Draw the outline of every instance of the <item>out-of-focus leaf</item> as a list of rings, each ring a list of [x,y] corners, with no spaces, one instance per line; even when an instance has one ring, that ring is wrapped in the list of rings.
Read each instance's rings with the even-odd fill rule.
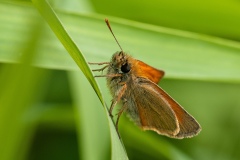
[[[75,109],[77,116],[77,128],[81,133],[79,138],[79,144],[81,145],[79,155],[81,159],[95,160],[99,159],[100,160],[110,159],[110,156],[107,156],[110,150],[110,138],[109,131],[107,127],[107,123],[104,112],[102,112],[102,108],[100,108],[101,104],[97,99],[95,94],[82,73],[78,72],[70,72],[69,75],[71,87],[74,103]],[[123,156],[118,155],[121,157]]]
[[[129,1],[127,0],[117,1],[113,3],[109,0],[104,0],[100,1],[96,0],[91,0],[93,6],[96,12],[103,14],[110,15],[143,22],[152,24],[185,30],[217,36],[231,39],[240,40],[240,21],[236,20],[240,18],[240,11],[239,9],[240,5],[239,1],[231,0],[213,0],[209,1],[199,0],[181,0],[183,1],[173,0],[169,1],[163,0],[159,0],[143,1],[133,0]],[[124,12],[119,8],[124,8]]]
[[[109,17],[113,30],[124,50],[128,52],[136,58],[150,64],[155,67],[166,70],[166,77],[172,78],[191,79],[214,81],[236,82],[240,81],[240,52],[240,47],[239,43],[218,38],[174,30],[146,24],[110,17]],[[59,11],[58,14],[64,24],[77,45],[81,46],[81,50],[86,53],[87,60],[92,62],[105,61],[109,60],[112,53],[119,49],[104,22],[104,17],[97,15],[83,15]],[[3,11],[0,17],[2,23],[0,30],[4,33],[0,34],[1,47],[0,61],[13,61],[18,54],[11,45],[24,45],[19,37],[23,38],[29,34],[28,28],[34,23],[34,19],[39,20],[39,18],[32,9],[27,7],[23,10],[18,6],[14,6],[6,4],[1,4],[0,6]],[[49,68],[68,69],[77,69],[77,67],[68,56],[52,34],[46,28],[46,32],[42,35],[43,40],[40,41],[37,58],[34,64]],[[10,13],[16,18],[9,19],[7,18]],[[28,19],[32,19],[31,23],[26,23]],[[17,26],[19,27],[9,27],[7,26]],[[28,18],[23,18],[24,16],[28,16]],[[17,36],[12,36],[13,33]]]
[[[30,46],[17,46],[20,53],[19,58],[19,64],[2,64],[0,70],[0,132],[0,159],[9,160],[17,159],[22,160],[26,158],[31,141],[35,131],[36,125],[26,120],[27,113],[31,108],[38,97],[38,92],[41,87],[45,77],[45,70],[31,66],[30,64],[34,56],[34,52],[39,34],[41,33],[39,29],[41,25],[39,23],[39,28],[35,27],[30,30],[31,35],[26,41]]]

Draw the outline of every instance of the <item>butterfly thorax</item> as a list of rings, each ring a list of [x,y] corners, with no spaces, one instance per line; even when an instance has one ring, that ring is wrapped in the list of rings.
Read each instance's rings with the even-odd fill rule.
[[[126,110],[131,119],[138,125],[140,125],[140,123],[138,111],[136,107],[133,106],[135,106],[132,95],[131,91],[132,91],[137,88],[134,82],[137,78],[136,71],[138,61],[133,58],[125,53],[123,52],[116,52],[112,57],[110,64],[108,68],[107,75],[113,75],[113,77],[111,76],[107,77],[107,82],[111,93],[114,100],[114,97],[119,97],[117,96],[121,95],[120,102],[126,106]]]

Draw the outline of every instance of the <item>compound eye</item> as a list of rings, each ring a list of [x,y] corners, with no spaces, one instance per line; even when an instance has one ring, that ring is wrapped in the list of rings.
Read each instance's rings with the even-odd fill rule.
[[[125,63],[125,64],[121,66],[121,70],[123,73],[127,73],[131,70],[131,66],[127,63]]]

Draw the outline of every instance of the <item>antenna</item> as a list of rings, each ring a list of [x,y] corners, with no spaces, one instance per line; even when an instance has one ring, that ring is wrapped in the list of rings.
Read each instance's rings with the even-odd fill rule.
[[[112,30],[109,22],[107,18],[106,17],[105,21],[107,25],[115,40],[120,48],[122,53],[123,53],[123,50],[115,36]]]

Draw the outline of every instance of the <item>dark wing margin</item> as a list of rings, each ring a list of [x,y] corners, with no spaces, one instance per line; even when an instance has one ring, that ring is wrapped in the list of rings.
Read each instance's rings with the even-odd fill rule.
[[[201,130],[201,128],[197,121],[188,113],[174,100],[164,91],[157,85],[151,81],[144,78],[137,78],[137,87],[133,91],[134,96],[135,94],[135,99],[136,105],[139,111],[140,121],[142,126],[141,127],[145,130],[153,130],[160,134],[162,134],[173,138],[177,138],[181,139],[182,138],[191,137],[197,135]],[[137,98],[136,95],[141,95],[141,98]]]

